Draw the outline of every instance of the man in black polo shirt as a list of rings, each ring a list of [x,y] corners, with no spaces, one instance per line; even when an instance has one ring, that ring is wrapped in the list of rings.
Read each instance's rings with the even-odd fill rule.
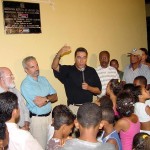
[[[63,83],[65,88],[67,98],[67,102],[71,110],[75,113],[80,105],[87,102],[92,102],[93,98],[93,95],[97,95],[101,93],[101,83],[99,78],[94,68],[90,67],[86,65],[87,61],[87,58],[88,54],[86,49],[81,47],[76,49],[75,54],[75,64],[73,65],[61,65],[59,64],[60,60],[61,57],[65,54],[70,52],[71,50],[70,46],[63,46],[58,52],[55,57],[52,64],[52,68],[54,72],[55,77]]]

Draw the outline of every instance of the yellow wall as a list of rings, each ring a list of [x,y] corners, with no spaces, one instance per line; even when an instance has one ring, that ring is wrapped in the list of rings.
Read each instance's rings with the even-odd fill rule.
[[[5,66],[10,67],[14,74],[16,78],[16,82],[17,88],[19,88],[22,80],[23,80],[26,74],[24,72],[21,63],[23,58],[27,56],[32,55],[36,57],[38,61],[41,71],[41,75],[46,76],[50,82],[58,92],[59,99],[59,103],[66,102],[66,99],[64,91],[63,86],[58,80],[54,78],[50,65],[54,56],[61,47],[66,43],[72,47],[72,54],[65,56],[60,60],[62,64],[74,64],[74,56],[73,58],[74,51],[77,47],[82,46],[86,48],[89,52],[88,65],[95,67],[99,64],[98,59],[98,55],[101,50],[107,50],[111,53],[111,58],[115,58],[119,60],[121,69],[130,62],[129,61],[125,54],[131,50],[131,49],[141,47],[147,47],[146,34],[146,30],[145,7],[144,0],[75,0],[53,0],[55,3],[55,10],[49,4],[45,3],[40,3],[41,18],[42,30],[42,34],[32,34],[12,35],[8,35],[4,34],[3,19],[3,15],[4,14],[0,13],[0,39],[1,49],[0,66]],[[2,13],[2,3],[0,3],[0,9]]]

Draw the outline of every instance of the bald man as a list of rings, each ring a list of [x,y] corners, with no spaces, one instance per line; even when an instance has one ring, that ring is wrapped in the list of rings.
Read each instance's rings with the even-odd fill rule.
[[[0,67],[0,93],[2,93],[8,91],[9,91],[17,95],[18,99],[19,106],[20,112],[20,117],[17,123],[18,124],[20,128],[27,130],[29,130],[29,122],[30,118],[29,117],[29,111],[25,104],[25,100],[19,91],[15,88],[15,84],[14,79],[15,79],[10,69],[6,67]]]

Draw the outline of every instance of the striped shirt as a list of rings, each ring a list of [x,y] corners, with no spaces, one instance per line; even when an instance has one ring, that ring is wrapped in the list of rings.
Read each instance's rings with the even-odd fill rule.
[[[108,82],[112,79],[120,79],[117,71],[114,67],[108,66],[107,68],[103,68],[100,66],[99,65],[96,69],[96,71],[100,79],[102,86],[102,93],[99,95],[97,96],[100,97],[106,94],[106,89]]]

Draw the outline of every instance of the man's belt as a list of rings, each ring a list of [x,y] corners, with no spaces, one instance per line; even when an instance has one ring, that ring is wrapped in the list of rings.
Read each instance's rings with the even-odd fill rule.
[[[77,106],[81,106],[83,104],[69,104],[72,105]]]
[[[45,117],[50,115],[51,112],[47,113],[48,114],[43,114],[39,115],[35,114],[30,111],[30,118],[33,116],[41,117]]]

